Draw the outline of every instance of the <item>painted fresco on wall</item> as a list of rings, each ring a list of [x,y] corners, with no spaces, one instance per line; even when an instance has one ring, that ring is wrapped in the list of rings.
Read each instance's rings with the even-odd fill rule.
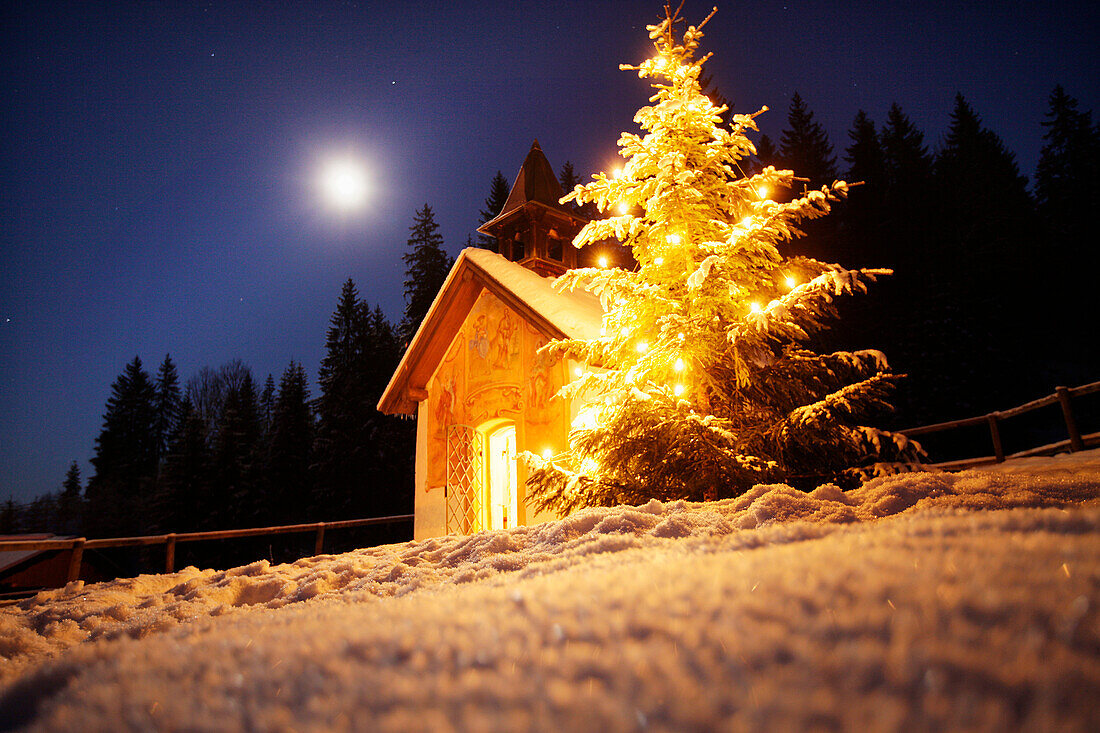
[[[564,444],[567,421],[564,404],[554,396],[562,382],[563,367],[535,353],[548,340],[499,299],[486,291],[478,298],[429,385],[427,444],[427,491],[446,483],[446,429],[450,424],[464,424],[476,427],[488,420],[500,417],[512,420],[526,428],[527,445],[519,448],[541,452],[548,445],[559,451]]]

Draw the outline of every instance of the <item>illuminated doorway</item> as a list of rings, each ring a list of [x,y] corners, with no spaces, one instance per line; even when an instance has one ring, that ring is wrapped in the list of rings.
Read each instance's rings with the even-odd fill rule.
[[[485,492],[486,529],[505,529],[515,527],[518,522],[518,499],[516,431],[514,423],[502,421],[494,421],[483,426],[482,431],[485,435],[484,445],[486,454],[484,462],[485,470],[484,484]]]

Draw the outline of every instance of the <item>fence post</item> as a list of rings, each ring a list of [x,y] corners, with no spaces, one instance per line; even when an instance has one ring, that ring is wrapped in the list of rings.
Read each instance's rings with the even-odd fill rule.
[[[67,583],[72,582],[79,579],[82,560],[82,555],[86,539],[84,538],[78,538],[73,541],[71,551],[67,577]]]
[[[1070,439],[1071,452],[1081,451],[1084,450],[1083,442],[1072,411],[1070,399],[1071,396],[1068,388],[1064,386],[1059,386],[1055,388]]]
[[[166,537],[166,554],[165,573],[174,573],[174,568],[176,541],[176,533],[169,533]]]
[[[996,459],[997,463],[1004,462],[1005,458],[1004,452],[999,431],[999,412],[993,412],[986,416],[989,427]]]
[[[322,554],[325,526],[325,522],[318,522],[316,526],[316,535],[314,551],[314,556]]]

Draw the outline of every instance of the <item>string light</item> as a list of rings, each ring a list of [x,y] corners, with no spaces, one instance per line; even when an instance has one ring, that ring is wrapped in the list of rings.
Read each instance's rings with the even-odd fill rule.
[[[680,243],[681,239],[679,235],[674,233],[672,233],[667,235],[666,240],[669,244],[673,245],[677,245]]]
[[[769,191],[768,187],[766,185],[762,185],[757,189],[757,193],[760,198],[764,199],[768,197]]]
[[[682,395],[685,389],[684,384],[676,384],[673,389],[674,395],[678,397]]]
[[[606,268],[608,264],[607,256],[601,256],[598,261],[599,268]]]
[[[751,216],[746,216],[741,220],[740,225],[743,227],[747,228],[751,225],[753,220]]]
[[[620,215],[625,215],[629,210],[629,206],[626,202],[618,203],[617,210]]]
[[[682,372],[685,368],[685,364],[682,358],[677,358],[674,364],[674,370],[677,372]]]
[[[659,257],[655,258],[654,263],[657,266],[661,266],[663,263],[663,257]]]
[[[548,447],[543,449],[542,454],[543,459],[549,461],[553,456],[553,451]]]
[[[750,303],[750,311],[753,313],[761,313],[761,307],[759,303],[755,301]]]
[[[648,346],[647,342],[641,341],[636,345],[636,349],[639,353],[643,354],[648,351]]]
[[[574,373],[576,377],[580,377],[583,375],[584,371],[582,367],[578,365],[578,366],[574,367]]]
[[[792,276],[787,276],[785,279],[785,283],[788,289],[793,289],[797,283],[796,279]]]

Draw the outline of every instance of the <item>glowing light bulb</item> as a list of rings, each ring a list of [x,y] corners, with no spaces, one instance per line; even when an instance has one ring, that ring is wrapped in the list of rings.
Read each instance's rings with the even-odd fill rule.
[[[574,373],[576,377],[580,377],[583,375],[584,371],[582,367],[581,366],[577,366],[575,367],[574,368]]]
[[[666,236],[666,240],[669,244],[673,245],[677,245],[680,243],[681,239],[678,234],[673,233]]]
[[[761,307],[759,303],[755,301],[750,303],[750,311],[753,313],[761,313]]]
[[[620,177],[622,173],[622,169],[620,167],[616,167],[612,169],[612,177],[616,179]]]
[[[757,189],[757,193],[760,198],[767,198],[769,193],[769,189],[766,185],[762,185]]]
[[[751,225],[753,220],[751,216],[746,216],[741,220],[740,225],[743,227],[747,228]]]
[[[598,261],[599,268],[606,268],[608,264],[608,260],[605,256],[601,256]]]
[[[685,389],[684,384],[676,384],[673,389],[674,395],[678,397],[682,395]]]
[[[553,451],[549,448],[544,448],[542,452],[542,456],[544,460],[550,460],[553,456]]]
[[[636,345],[636,349],[639,353],[643,354],[648,351],[648,346],[647,342],[641,341]]]
[[[677,372],[681,372],[685,369],[685,364],[682,358],[678,358],[674,364],[674,370]]]
[[[623,202],[618,204],[617,210],[620,215],[624,215],[628,213],[630,207],[627,203]]]
[[[785,279],[785,283],[788,289],[792,289],[796,286],[797,282],[793,276],[787,276]]]
[[[661,266],[663,263],[663,257],[659,257],[655,258],[654,263],[657,266]]]
[[[624,326],[620,331],[621,336],[625,338],[629,336],[631,332],[630,328],[626,326]]]

